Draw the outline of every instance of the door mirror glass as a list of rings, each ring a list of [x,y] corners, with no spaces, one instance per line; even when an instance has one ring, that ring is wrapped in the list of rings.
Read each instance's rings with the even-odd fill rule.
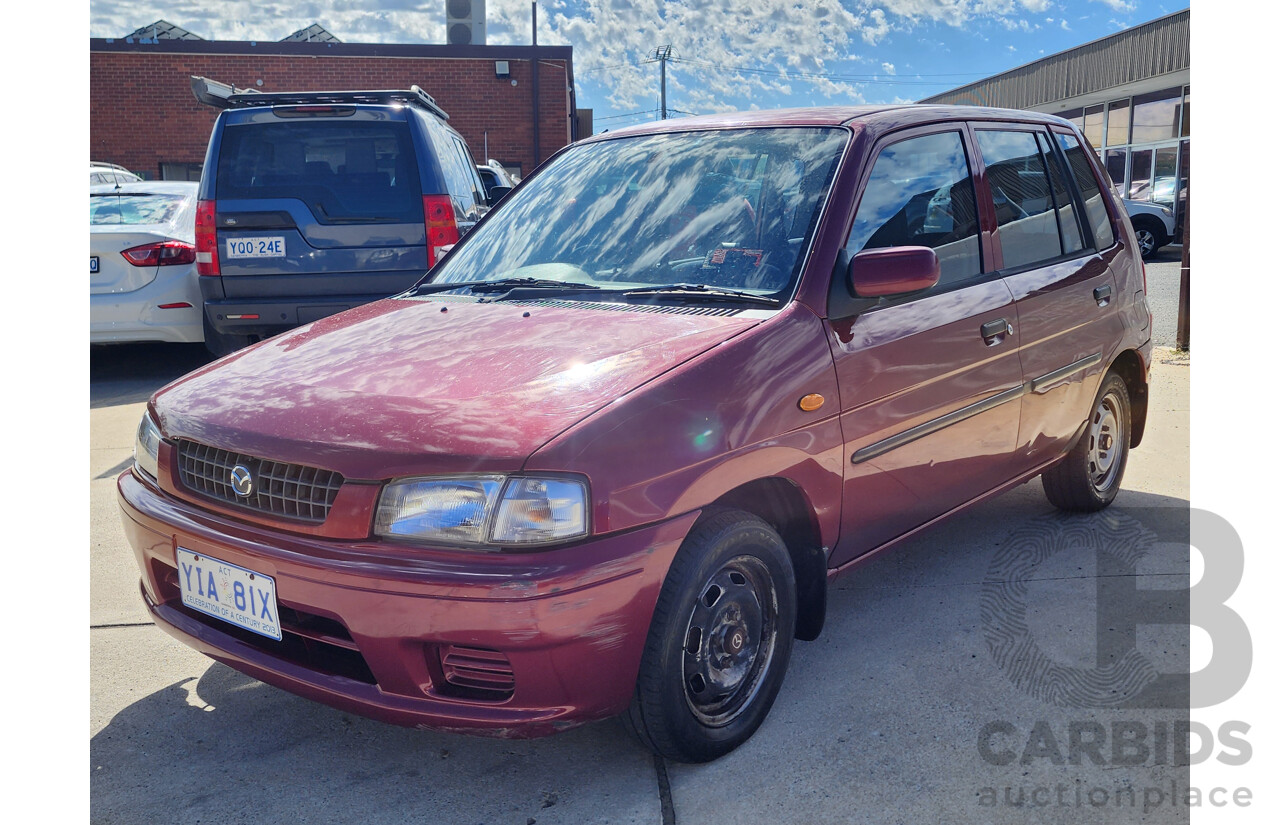
[[[496,185],[489,188],[488,193],[488,201],[489,205],[494,206],[514,188],[500,185]]]
[[[904,246],[888,248],[865,250],[855,255],[849,269],[850,289],[856,297],[875,298],[904,294],[931,288],[937,283],[941,272],[939,258],[932,248],[920,246]]]

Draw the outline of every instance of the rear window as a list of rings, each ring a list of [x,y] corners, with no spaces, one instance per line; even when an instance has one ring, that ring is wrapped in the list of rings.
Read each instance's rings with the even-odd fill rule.
[[[144,225],[172,223],[179,217],[187,197],[176,194],[104,194],[90,196],[90,225]]]
[[[217,199],[255,199],[292,198],[302,200],[320,223],[405,223],[422,221],[421,185],[410,134],[407,123],[343,121],[292,121],[285,123],[259,123],[227,126],[222,139],[216,181]]]

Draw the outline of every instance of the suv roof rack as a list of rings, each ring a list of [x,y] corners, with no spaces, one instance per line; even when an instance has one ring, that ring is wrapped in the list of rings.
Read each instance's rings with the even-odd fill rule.
[[[445,120],[450,116],[437,104],[433,98],[417,85],[413,85],[407,90],[280,92],[263,93],[253,89],[241,89],[202,77],[193,77],[191,81],[193,93],[199,102],[221,108],[240,108],[274,106],[329,104],[379,104],[402,103],[421,107]]]

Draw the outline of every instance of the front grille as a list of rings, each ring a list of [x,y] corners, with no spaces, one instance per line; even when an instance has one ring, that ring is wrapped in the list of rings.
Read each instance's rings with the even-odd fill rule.
[[[340,473],[306,466],[257,458],[183,439],[176,442],[182,486],[193,492],[224,502],[281,518],[315,523],[324,522],[344,480]],[[238,465],[246,467],[253,477],[253,487],[248,496],[238,496],[231,486],[231,472]]]

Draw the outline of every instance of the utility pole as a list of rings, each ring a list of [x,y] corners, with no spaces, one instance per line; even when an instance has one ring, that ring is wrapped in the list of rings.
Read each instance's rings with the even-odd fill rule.
[[[666,99],[666,63],[671,57],[671,45],[666,45],[655,50],[655,58],[660,62],[661,78],[661,119],[668,119],[668,113]]]
[[[533,49],[532,70],[532,97],[533,119],[533,167],[537,167],[541,161],[540,152],[540,138],[539,65],[537,49],[537,1],[533,0],[532,5],[532,45]]]

